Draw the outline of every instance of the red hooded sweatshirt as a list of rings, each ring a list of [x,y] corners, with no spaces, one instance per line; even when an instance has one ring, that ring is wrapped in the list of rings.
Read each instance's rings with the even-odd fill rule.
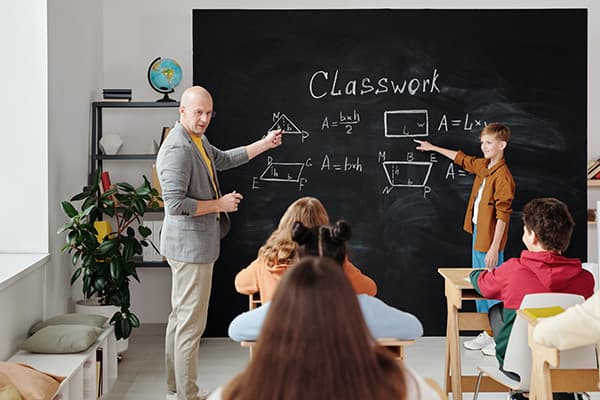
[[[511,258],[499,267],[490,271],[484,270],[473,271],[470,276],[472,284],[478,292],[486,298],[501,300],[504,304],[503,315],[504,325],[499,332],[493,332],[496,340],[496,356],[502,368],[508,340],[517,312],[525,295],[535,293],[543,293],[552,292],[578,294],[588,298],[593,294],[594,284],[594,277],[589,271],[583,270],[580,259],[567,258],[562,255],[547,251],[535,252],[523,250],[520,258]]]

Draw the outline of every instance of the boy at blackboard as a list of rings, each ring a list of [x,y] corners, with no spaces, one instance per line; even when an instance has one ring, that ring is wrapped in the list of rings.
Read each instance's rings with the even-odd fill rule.
[[[516,185],[504,158],[504,151],[510,138],[510,131],[508,127],[499,123],[492,123],[485,126],[480,133],[480,139],[483,158],[467,155],[461,151],[456,151],[436,146],[426,141],[414,140],[418,143],[417,150],[438,152],[448,158],[468,172],[475,174],[473,185],[466,212],[463,226],[464,230],[472,234],[472,267],[491,269],[503,263],[504,256],[503,252],[507,241],[508,227]],[[474,339],[464,343],[466,348],[472,350],[481,350],[488,355],[494,355],[494,340],[487,332],[483,332]],[[498,301],[492,300],[482,300],[476,302],[477,312],[486,312]]]

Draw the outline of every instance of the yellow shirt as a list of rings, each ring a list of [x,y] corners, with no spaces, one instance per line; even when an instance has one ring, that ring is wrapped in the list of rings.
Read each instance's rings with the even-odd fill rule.
[[[219,196],[216,182],[212,165],[210,159],[207,154],[203,145],[200,137],[194,135],[190,135],[192,139],[196,145],[200,153],[208,168],[214,190],[217,197]]]

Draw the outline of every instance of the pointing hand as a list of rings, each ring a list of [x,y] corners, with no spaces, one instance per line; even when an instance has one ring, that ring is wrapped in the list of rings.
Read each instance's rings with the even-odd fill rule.
[[[282,137],[283,129],[279,129],[277,130],[269,131],[264,140],[268,145],[269,149],[277,147],[282,144]]]

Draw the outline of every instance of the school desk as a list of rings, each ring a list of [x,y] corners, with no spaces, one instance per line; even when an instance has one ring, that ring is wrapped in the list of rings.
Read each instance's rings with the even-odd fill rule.
[[[452,398],[462,400],[462,391],[474,392],[477,376],[462,376],[460,331],[474,331],[491,330],[487,313],[467,312],[461,312],[463,300],[479,300],[484,298],[476,292],[468,278],[474,268],[460,268],[440,267],[437,272],[445,279],[445,294],[447,305],[447,335],[444,372],[444,388],[447,394],[452,392]],[[509,391],[506,387],[492,380],[488,377],[483,377],[480,387],[480,392],[498,392]]]
[[[403,361],[405,357],[405,347],[414,344],[416,340],[403,340],[391,338],[376,338],[377,344],[385,348],[399,361]],[[255,341],[243,341],[239,343],[243,347],[249,348],[250,354],[250,358],[252,358]]]
[[[561,359],[559,350],[553,347],[548,347],[536,342],[533,338],[533,331],[538,321],[536,317],[524,310],[519,310],[516,312],[528,322],[528,341],[532,354],[530,392],[529,396],[531,400],[553,400],[552,392],[597,392],[600,386],[599,371],[597,368],[591,369],[558,369]],[[590,349],[594,353],[594,348]]]

